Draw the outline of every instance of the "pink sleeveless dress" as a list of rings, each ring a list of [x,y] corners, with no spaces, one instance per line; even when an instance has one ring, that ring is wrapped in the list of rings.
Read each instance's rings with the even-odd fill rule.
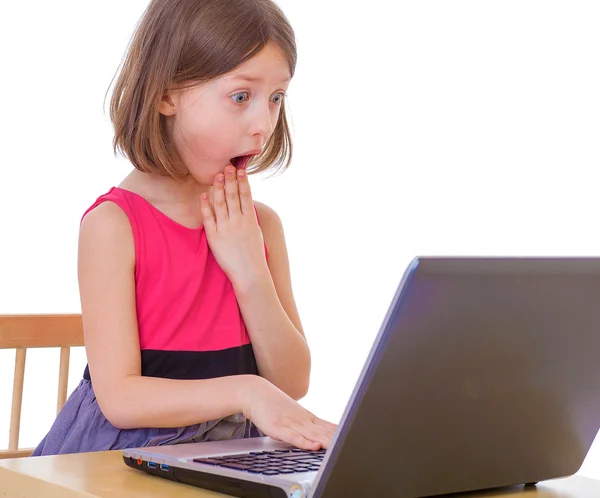
[[[142,375],[175,379],[203,379],[244,374],[259,375],[250,340],[231,283],[217,263],[209,247],[203,227],[192,229],[175,222],[139,195],[114,186],[90,207],[83,216],[103,202],[112,201],[123,210],[130,221],[135,247],[135,271],[136,305],[141,354]],[[99,408],[93,390],[93,380],[86,366],[82,381],[69,398],[47,435],[31,456],[94,451],[198,441],[260,436],[262,432],[240,414],[187,427],[165,428],[118,429],[108,422]]]

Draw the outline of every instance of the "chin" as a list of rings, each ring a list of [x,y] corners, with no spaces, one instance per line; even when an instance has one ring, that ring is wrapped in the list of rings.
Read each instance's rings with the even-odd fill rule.
[[[205,171],[199,172],[190,171],[190,177],[197,183],[201,185],[208,186],[214,186],[215,177],[217,173],[212,174]]]
[[[221,162],[217,162],[199,165],[198,163],[195,168],[188,168],[191,177],[199,184],[209,186],[214,186],[215,178],[219,173],[224,173],[225,168],[232,165],[238,169],[246,167],[247,161],[240,162],[239,164],[226,159]]]

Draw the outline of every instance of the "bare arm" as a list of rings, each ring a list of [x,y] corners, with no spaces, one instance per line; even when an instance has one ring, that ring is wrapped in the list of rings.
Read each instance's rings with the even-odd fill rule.
[[[258,268],[254,279],[246,284],[238,284],[235,293],[251,339],[260,374],[294,399],[300,399],[306,395],[309,384],[311,362],[309,349],[303,331],[292,290],[288,255],[281,220],[274,210],[263,204],[256,203],[264,239],[269,252],[268,267]]]
[[[133,237],[128,218],[118,206],[111,202],[105,202],[89,213],[83,221],[80,230],[78,271],[87,356],[95,393],[101,410],[110,423],[119,428],[159,427],[176,427],[190,425],[242,412],[244,403],[243,395],[254,388],[258,379],[254,376],[234,376],[203,380],[174,380],[141,376],[141,360],[136,315],[134,273],[135,256]]]

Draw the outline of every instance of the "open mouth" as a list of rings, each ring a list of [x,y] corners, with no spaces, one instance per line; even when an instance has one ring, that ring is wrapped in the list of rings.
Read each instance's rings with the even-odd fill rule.
[[[245,169],[250,160],[252,159],[253,155],[244,155],[242,156],[237,156],[231,159],[231,164],[237,169]]]

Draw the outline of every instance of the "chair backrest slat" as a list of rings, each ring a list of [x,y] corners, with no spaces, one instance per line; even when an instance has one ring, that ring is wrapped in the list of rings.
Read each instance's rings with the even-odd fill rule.
[[[13,387],[13,391],[9,440],[9,450],[14,451],[18,449],[22,403],[26,355],[26,350],[20,348],[16,350],[15,369]]]
[[[0,315],[0,349],[63,347],[83,346],[83,328],[81,315]]]
[[[67,398],[68,377],[70,357],[70,347],[61,347],[60,357],[59,380],[58,384],[57,407],[57,415],[65,403]]]

